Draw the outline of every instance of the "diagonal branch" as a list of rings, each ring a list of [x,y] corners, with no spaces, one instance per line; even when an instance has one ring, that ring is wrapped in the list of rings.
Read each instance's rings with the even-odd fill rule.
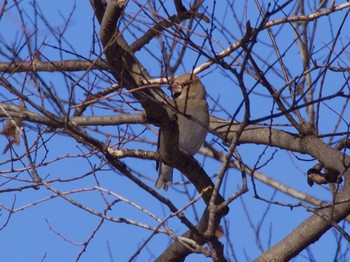
[[[308,246],[316,241],[327,231],[332,227],[333,222],[337,223],[346,218],[350,212],[350,199],[349,193],[343,190],[337,199],[337,202],[343,202],[343,203],[332,206],[318,212],[306,220],[296,228],[285,238],[277,244],[268,250],[255,260],[256,262],[275,261],[288,261],[299,253]]]

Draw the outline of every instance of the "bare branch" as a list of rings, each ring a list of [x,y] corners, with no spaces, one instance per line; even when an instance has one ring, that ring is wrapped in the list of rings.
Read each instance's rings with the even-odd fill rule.
[[[97,60],[95,61],[68,60],[64,61],[54,61],[44,62],[36,59],[31,61],[0,63],[0,70],[1,72],[13,74],[13,73],[28,72],[32,71],[35,72],[39,71],[46,72],[56,72],[63,71],[72,72],[76,71],[97,70],[108,70],[108,66],[105,62]]]

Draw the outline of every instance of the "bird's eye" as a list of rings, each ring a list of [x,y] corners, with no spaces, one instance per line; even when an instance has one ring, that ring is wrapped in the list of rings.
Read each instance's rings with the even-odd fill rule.
[[[181,95],[183,87],[182,86],[180,83],[175,82],[171,87],[171,89],[173,96],[175,99],[179,96]]]
[[[173,96],[174,99],[178,98],[181,94],[181,92],[177,92],[179,93],[174,93]]]

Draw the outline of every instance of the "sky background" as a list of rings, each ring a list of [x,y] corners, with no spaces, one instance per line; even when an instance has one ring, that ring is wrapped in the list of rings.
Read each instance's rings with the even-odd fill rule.
[[[14,208],[19,211],[12,215],[6,227],[0,231],[1,261],[74,261],[84,248],[81,244],[89,238],[100,222],[99,218],[84,211],[59,198],[49,199],[53,193],[43,188],[11,193],[1,194],[0,203],[10,206],[14,203]],[[261,254],[247,216],[247,211],[255,225],[264,219],[260,232],[263,248],[267,250],[269,243],[273,245],[279,241],[311,214],[303,208],[291,208],[268,204],[253,197],[252,183],[248,176],[249,192],[230,205],[230,212],[227,216],[234,248],[239,261],[251,260]],[[97,36],[93,33],[98,24],[94,19],[92,9],[88,1],[41,1],[37,1],[48,22],[58,31],[63,30],[66,18],[72,14],[62,47],[69,50],[74,47],[75,52],[87,58],[94,57],[91,53],[92,42]],[[261,163],[273,157],[273,164],[268,164],[259,171],[292,187],[328,201],[331,197],[328,190],[321,186],[308,187],[304,173],[315,163],[310,157],[256,145],[241,145],[239,150],[245,162],[254,166],[262,153]],[[82,255],[79,261],[127,261],[153,232],[129,225],[104,221]],[[66,179],[91,171],[90,163],[98,163],[103,160],[94,157],[79,160],[76,156],[87,150],[67,136],[46,134],[48,151],[47,158],[54,160],[60,156],[69,155],[69,157],[55,161],[50,165],[39,169],[41,177]],[[164,219],[170,212],[127,179],[108,166],[104,167],[98,174],[101,186],[137,203]],[[207,88],[209,105],[218,99],[231,114],[242,100],[238,87],[219,68],[213,67],[202,75],[202,81]],[[53,184],[60,190],[65,191],[84,189],[85,191],[69,195],[76,200],[100,211],[104,204],[97,190],[90,190],[96,183],[93,175],[74,182]],[[0,21],[0,36],[10,45],[23,38],[22,25],[15,7],[5,12]],[[334,257],[335,247],[333,228],[314,244],[310,246],[316,261],[329,261]],[[57,49],[57,41],[40,19],[37,43],[47,43],[37,47],[49,59],[56,60],[60,59]],[[157,234],[141,252],[135,261],[152,261],[172,242],[168,237]],[[157,222],[146,215],[124,203],[117,203],[108,215],[131,219],[157,227]],[[343,101],[335,99],[321,106],[322,116],[320,120],[320,127],[323,133],[331,132],[337,113]],[[321,51],[332,40],[332,35],[328,33],[329,19],[320,19],[318,26],[325,30],[318,30],[316,36],[315,54],[321,61],[325,58]],[[132,166],[134,172],[141,172],[151,178],[147,183],[152,186],[157,176],[154,161],[125,159],[124,162]],[[252,97],[253,119],[268,115],[270,111],[277,111],[269,98],[257,95]],[[299,201],[293,199],[268,187],[261,183],[257,183],[258,191],[261,197],[278,201],[282,203],[295,204]],[[301,74],[302,68],[298,50],[292,49],[286,53],[285,59],[292,75]],[[67,95],[66,83],[59,73],[40,73],[41,76],[51,82],[62,98]],[[140,143],[128,144],[128,148],[132,147],[155,151],[157,138],[151,127],[147,127],[147,131],[139,137],[154,141],[153,144]],[[240,173],[229,169],[227,176],[226,196],[235,192],[241,185]],[[154,77],[159,76],[159,66],[145,53],[137,53],[138,57]],[[221,167],[220,163],[203,157],[199,154],[195,157],[204,164],[206,172],[210,175],[215,174]],[[165,196],[171,199],[178,208],[188,201],[171,188],[168,192],[160,192]],[[292,28],[284,28],[285,32],[278,39],[281,50],[287,49],[293,36]],[[223,38],[218,27],[212,37],[218,41],[214,47],[219,52],[221,46],[226,47],[235,41]],[[261,21],[253,4],[243,15],[250,20],[253,27]],[[215,10],[218,19],[222,19],[229,23],[230,19],[225,6],[218,1]],[[180,68],[179,73],[191,69],[195,56],[190,51],[184,58],[188,68]],[[22,1],[19,6],[29,14],[33,14],[32,1]],[[344,15],[344,11],[332,16],[332,24],[336,30]],[[177,223],[177,219],[170,219],[169,224],[175,226],[178,233],[183,233],[186,228]],[[325,80],[330,86],[329,90],[325,90],[323,94],[332,93],[332,84],[337,80],[330,74]],[[3,162],[9,155],[0,155],[1,171],[8,170],[11,165]],[[15,187],[21,183],[14,181],[8,184],[3,184],[5,179],[0,178],[0,188]],[[211,261],[200,255],[192,255],[185,261]],[[0,227],[5,223],[8,215],[4,210],[0,210]],[[213,114],[228,120],[227,113],[218,109]],[[296,261],[309,261],[305,251],[297,257]],[[30,32],[35,31],[31,26],[31,18],[24,15]],[[145,127],[137,124],[133,129],[135,133],[144,131]],[[21,59],[28,60],[26,48],[20,52]],[[63,59],[78,59],[75,55],[64,53]],[[200,200],[197,209],[200,216],[205,206]],[[259,46],[262,57],[269,56],[263,46]],[[260,94],[267,94],[260,86],[253,90]],[[138,12],[131,6],[128,12],[132,17]],[[115,133],[116,127],[105,127],[106,132]],[[29,140],[34,141],[37,134],[28,132]],[[216,142],[212,135],[207,135],[207,142],[212,143]],[[254,80],[247,78],[247,86],[254,87]],[[193,220],[194,215],[191,209],[184,211]],[[7,141],[1,137],[0,149],[4,148]],[[19,176],[29,180],[28,173],[22,172]],[[284,84],[280,79],[274,79],[274,85]],[[175,171],[175,180],[179,182],[181,174]],[[349,42],[349,34],[344,34],[344,41]],[[287,123],[284,118],[275,120],[279,123]],[[101,110],[94,113],[103,115],[107,111]],[[0,54],[0,61],[9,61]],[[156,44],[153,40],[149,46],[155,48]],[[198,65],[207,59],[200,57]],[[18,152],[23,152],[23,146],[18,146]],[[236,7],[244,10],[237,0]],[[231,31],[240,30],[232,25]],[[298,161],[299,157],[311,161]],[[7,96],[3,92],[1,100]],[[347,124],[345,118],[343,132]],[[171,6],[170,1],[165,1],[167,5]],[[110,201],[114,197],[106,196]],[[237,120],[243,115],[241,111]],[[8,7],[14,4],[9,1]],[[0,50],[6,48],[0,45]],[[270,211],[265,214],[267,207]],[[138,15],[142,17],[142,11]],[[37,201],[35,205],[30,204]]]

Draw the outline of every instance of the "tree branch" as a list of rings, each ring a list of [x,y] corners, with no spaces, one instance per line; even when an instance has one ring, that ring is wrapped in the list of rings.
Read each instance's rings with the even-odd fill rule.
[[[340,202],[345,201],[345,202],[321,210],[307,219],[296,228],[285,238],[277,244],[268,250],[255,260],[257,262],[280,261],[288,261],[299,253],[308,246],[316,241],[327,231],[332,227],[332,222],[338,223],[340,221],[346,218],[350,212],[350,202],[349,193],[343,190],[337,198],[336,202]],[[329,218],[326,221],[323,217]]]
[[[69,71],[84,71],[89,69],[98,70],[108,70],[108,65],[104,62],[99,60],[93,61],[72,60],[58,61],[53,61],[45,62],[35,59],[37,60],[30,61],[16,62],[18,61],[10,62],[6,62],[0,63],[0,72],[9,73],[16,73],[34,71],[53,72],[62,71],[60,72]]]

